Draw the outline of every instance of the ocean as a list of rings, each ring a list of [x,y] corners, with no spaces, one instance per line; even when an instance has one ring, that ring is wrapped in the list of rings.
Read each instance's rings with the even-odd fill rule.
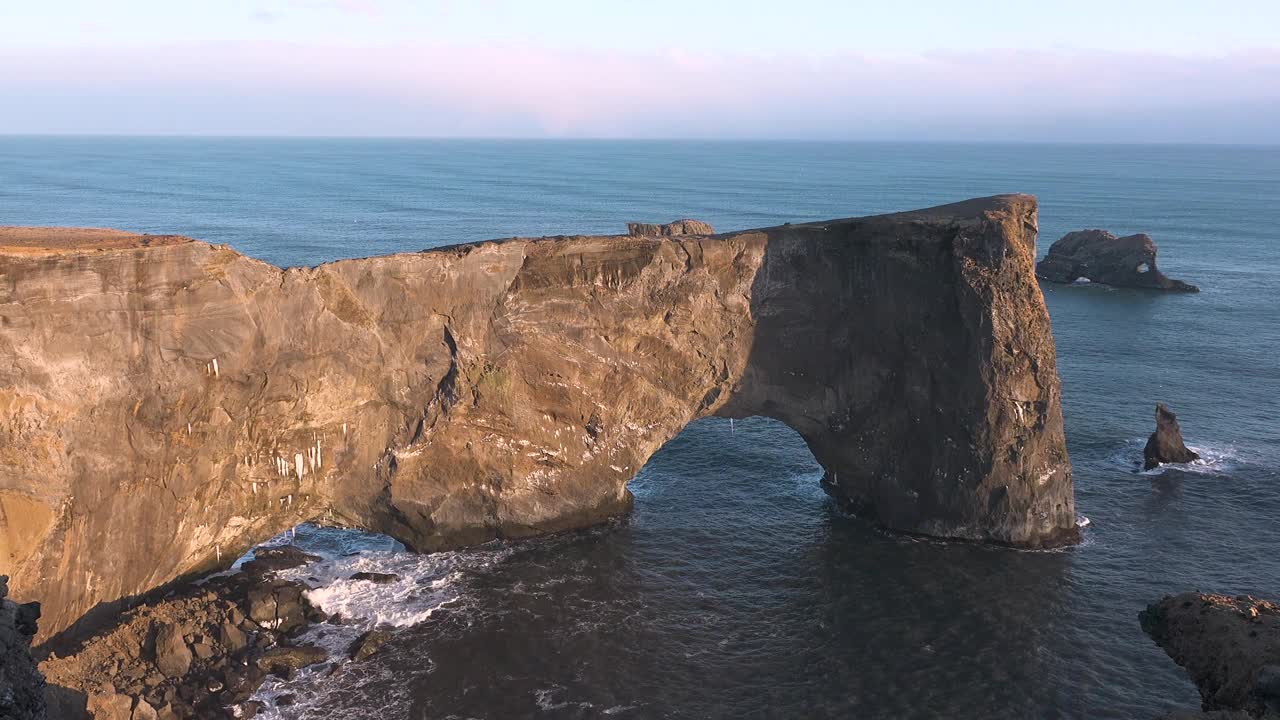
[[[632,515],[598,528],[520,543],[493,543],[463,552],[413,555],[385,536],[304,525],[295,540],[326,558],[295,572],[315,585],[311,600],[358,622],[312,629],[310,640],[338,649],[374,623],[395,629],[386,648],[365,662],[302,672],[291,681],[271,681],[260,693],[266,718],[1142,718],[1200,703],[1191,681],[1138,628],[1137,611],[1166,594],[1194,590],[1278,596],[1280,581],[1280,147],[641,141],[506,141],[1,137],[0,224],[97,226],[189,235],[280,265],[300,265],[514,235],[624,232],[626,222],[696,217],[724,230],[905,210],[1009,191],[1037,194],[1040,202],[1040,255],[1066,231],[1087,228],[1149,233],[1159,245],[1162,271],[1201,286],[1200,294],[1165,294],[1091,286],[1044,286],[1056,343],[1078,512],[1090,520],[1079,547],[1038,553],[892,536],[841,513],[819,489],[820,470],[796,433],[770,419],[699,420],[657,453],[631,484],[637,502]],[[1170,404],[1202,461],[1140,473],[1141,452],[1158,400]],[[398,573],[401,580],[381,587],[345,579],[356,569]]]

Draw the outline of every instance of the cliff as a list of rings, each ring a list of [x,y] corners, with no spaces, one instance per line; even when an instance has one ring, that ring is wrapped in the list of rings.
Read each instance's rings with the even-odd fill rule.
[[[1035,198],[1013,194],[914,212],[709,235],[518,238],[284,270],[189,238],[61,229],[0,230],[0,573],[11,574],[15,595],[43,602],[46,634],[173,579],[226,566],[249,546],[311,518],[382,531],[423,552],[590,525],[630,508],[627,483],[653,453],[696,417],[766,415],[794,427],[826,470],[824,486],[843,505],[893,530],[1026,546],[1071,543],[1076,535],[1070,468],[1063,439],[1053,341],[1034,271]]]
[[[1138,614],[1142,628],[1178,665],[1183,666],[1200,691],[1205,718],[1213,713],[1239,713],[1243,717],[1280,719],[1280,605],[1247,595],[1233,596],[1189,592],[1174,596],[1167,596]]]

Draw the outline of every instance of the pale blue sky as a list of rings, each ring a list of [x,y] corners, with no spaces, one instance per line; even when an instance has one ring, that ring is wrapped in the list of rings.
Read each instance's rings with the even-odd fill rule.
[[[0,97],[21,98],[0,115],[0,132],[47,132],[400,135],[793,137],[1254,142],[1280,142],[1275,114],[1280,108],[1280,1],[1256,0],[1217,3],[1155,0],[837,2],[833,0],[642,1],[572,0],[225,0],[217,2],[142,0],[4,1],[0,11]]]
[[[1093,48],[1198,55],[1276,46],[1280,17],[1280,1],[1260,0],[1210,2],[1179,0],[1084,0],[1035,2],[1028,0],[914,0],[862,2],[831,0],[540,0],[224,0],[220,1],[128,0],[42,0],[38,2],[5,2],[0,42],[29,48],[91,43],[148,45],[162,39],[193,41],[258,40],[363,44],[395,42],[522,42],[558,47],[668,46],[690,44],[722,50],[826,52],[850,50],[904,52],[946,49]]]

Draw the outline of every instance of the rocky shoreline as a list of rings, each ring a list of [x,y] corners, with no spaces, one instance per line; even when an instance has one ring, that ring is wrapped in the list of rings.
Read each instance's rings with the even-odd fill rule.
[[[1191,592],[1165,598],[1138,614],[1142,628],[1176,663],[1185,668],[1199,690],[1203,701],[1203,713],[1181,712],[1168,716],[1180,718],[1280,718],[1280,604],[1247,595],[1231,596]]]
[[[327,650],[301,642],[298,637],[316,622],[343,622],[342,618],[330,617],[307,601],[304,584],[279,578],[275,573],[319,559],[292,546],[263,548],[237,572],[215,575],[177,590],[165,598],[133,608],[62,657],[53,654],[39,665],[48,682],[49,717],[70,720],[184,720],[188,718],[253,718],[263,705],[250,699],[271,675],[289,678],[301,668],[330,660]],[[349,650],[360,661],[375,653],[384,636],[376,630],[363,634]]]

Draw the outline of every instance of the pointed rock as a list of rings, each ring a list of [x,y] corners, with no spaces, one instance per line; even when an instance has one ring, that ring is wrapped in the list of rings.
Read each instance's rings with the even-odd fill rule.
[[[1168,407],[1161,403],[1156,406],[1155,416],[1156,420],[1156,431],[1151,434],[1144,449],[1144,469],[1150,470],[1161,464],[1172,463],[1185,463],[1199,459],[1199,455],[1185,446],[1176,416]]]

